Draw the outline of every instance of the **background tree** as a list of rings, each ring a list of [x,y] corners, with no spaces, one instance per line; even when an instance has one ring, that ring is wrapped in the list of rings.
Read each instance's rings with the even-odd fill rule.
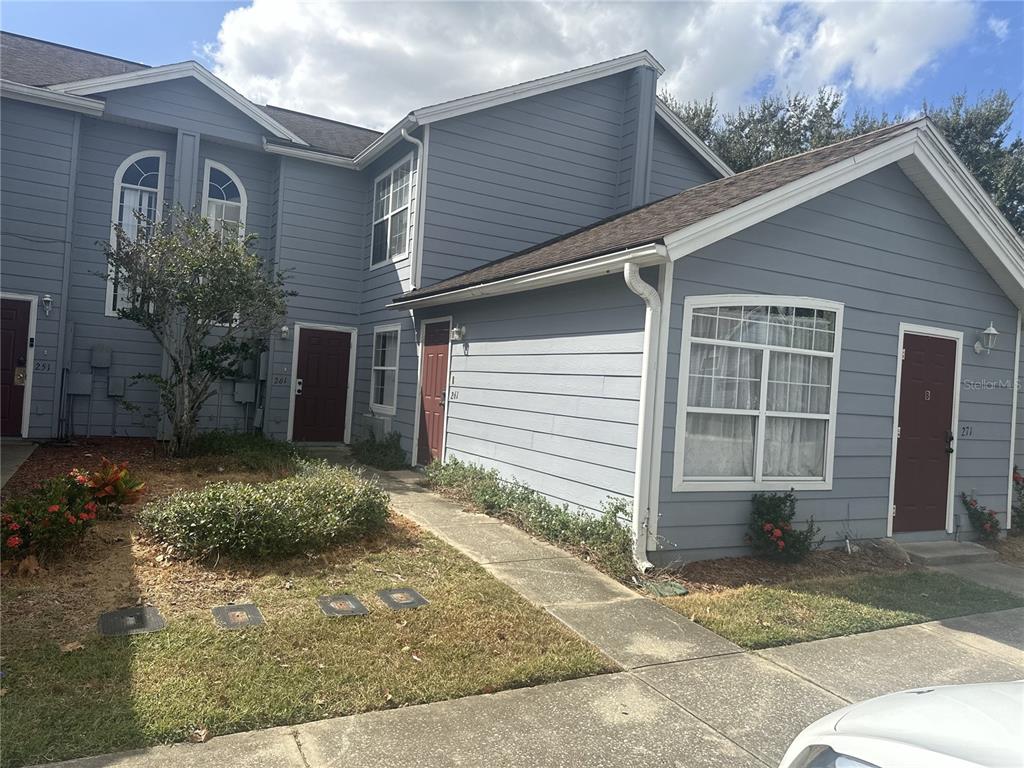
[[[670,108],[713,150],[734,170],[738,172],[878,129],[909,118],[859,110],[848,118],[841,93],[829,88],[823,88],[813,95],[799,93],[766,95],[749,107],[741,107],[731,113],[722,113],[714,100],[682,102],[665,92],[661,95]],[[1024,233],[1024,142],[1019,133],[1011,138],[1011,124],[1014,102],[1003,89],[969,104],[964,93],[955,94],[945,106],[923,103],[921,113],[929,116],[1017,231]]]
[[[216,380],[240,376],[245,362],[254,359],[265,349],[270,332],[280,326],[285,314],[287,293],[282,274],[269,274],[252,248],[256,236],[235,237],[230,230],[213,231],[205,217],[179,209],[159,222],[140,220],[135,238],[116,226],[114,241],[103,245],[110,271],[117,276],[118,295],[132,298],[116,313],[148,330],[159,343],[170,364],[167,376],[144,375],[158,386],[162,406],[172,426],[172,453],[187,454],[195,437],[200,406],[213,394]]]

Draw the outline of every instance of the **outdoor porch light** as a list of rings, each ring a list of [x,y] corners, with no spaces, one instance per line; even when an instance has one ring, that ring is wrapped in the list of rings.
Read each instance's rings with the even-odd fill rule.
[[[460,342],[464,340],[466,332],[465,325],[453,326],[450,333],[450,340],[454,342]]]
[[[980,338],[975,342],[974,347],[976,354],[980,354],[984,351],[988,355],[995,347],[999,333],[994,326],[994,322],[990,321],[988,327],[980,333]]]
[[[41,302],[42,306],[45,316],[49,317],[52,307],[52,298],[50,294],[46,294],[41,297]]]
[[[280,335],[281,339],[287,339],[289,334],[289,329],[287,323],[280,328]]]

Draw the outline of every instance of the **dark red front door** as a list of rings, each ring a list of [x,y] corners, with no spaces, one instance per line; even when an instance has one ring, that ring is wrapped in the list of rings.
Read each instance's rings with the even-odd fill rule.
[[[293,430],[293,440],[315,442],[340,442],[344,441],[347,412],[351,341],[349,332],[302,328],[299,331]]]
[[[7,299],[1,299],[0,304],[0,433],[4,436],[20,436],[22,429],[22,419],[27,373],[28,340],[31,304],[27,301]]]
[[[427,465],[432,461],[441,459],[443,447],[449,349],[450,325],[448,321],[425,324],[422,354],[420,424],[418,454],[418,464]]]
[[[950,462],[953,434],[953,407],[956,383],[955,378],[957,344],[954,340],[906,333],[904,340],[899,412],[894,495],[895,515],[893,519],[893,532],[933,531],[946,528]]]

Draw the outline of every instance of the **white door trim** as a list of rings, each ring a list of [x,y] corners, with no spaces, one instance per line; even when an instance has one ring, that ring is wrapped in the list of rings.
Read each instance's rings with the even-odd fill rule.
[[[451,350],[452,346],[450,335],[451,329],[455,324],[452,315],[424,319],[420,321],[416,340],[417,358],[417,381],[414,408],[414,423],[411,465],[420,467],[418,445],[420,429],[420,415],[421,411],[423,346],[425,338],[425,325],[446,322],[449,326],[448,355],[448,363],[446,375],[446,391],[450,389],[452,356]],[[449,399],[446,395],[445,413],[443,426],[441,460],[446,460],[448,415],[450,404]]]
[[[37,336],[37,312],[38,296],[32,295],[4,292],[0,292],[0,298],[19,301],[27,301],[30,305],[30,309],[27,342],[25,391],[23,397],[21,428],[21,438],[28,438],[32,395],[35,347],[34,341]]]
[[[941,328],[904,323],[900,323],[897,350],[897,361],[891,449],[891,459],[887,516],[887,536],[893,536],[893,513],[898,445],[898,436],[904,338],[906,334],[927,336],[954,340],[956,344],[955,366],[953,382],[953,403],[950,429],[954,437],[954,452],[949,455],[946,525],[945,529],[947,533],[953,533],[953,513],[956,470],[956,448],[958,448],[958,432],[963,339],[963,332]]]
[[[343,442],[347,444],[351,442],[351,431],[353,414],[358,332],[356,327],[305,322],[294,322],[294,328],[290,380],[290,393],[288,415],[287,438],[289,442],[293,442],[293,434],[298,358],[300,337],[302,329],[313,329],[349,333],[350,339],[349,376],[346,403],[346,415]]]

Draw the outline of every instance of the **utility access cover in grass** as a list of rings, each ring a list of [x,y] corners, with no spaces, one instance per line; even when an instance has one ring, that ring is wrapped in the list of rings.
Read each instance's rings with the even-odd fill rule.
[[[98,623],[99,634],[109,636],[120,636],[153,632],[165,629],[166,623],[163,617],[155,607],[147,606],[136,606],[104,613],[100,615]]]
[[[234,630],[265,624],[262,614],[256,604],[230,604],[228,605],[215,607],[211,609],[216,623],[221,629]]]
[[[399,610],[423,606],[429,603],[422,595],[412,588],[396,588],[394,589],[387,589],[378,591],[377,595],[386,606],[394,610]]]
[[[346,594],[321,596],[317,598],[321,610],[329,617],[340,617],[366,615],[368,610],[354,595]]]

